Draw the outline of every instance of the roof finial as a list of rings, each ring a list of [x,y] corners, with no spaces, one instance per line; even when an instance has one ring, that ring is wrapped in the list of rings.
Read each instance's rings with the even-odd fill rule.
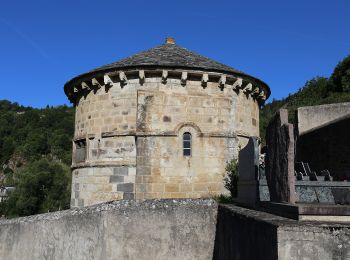
[[[175,41],[173,37],[166,37],[166,44],[175,44]]]

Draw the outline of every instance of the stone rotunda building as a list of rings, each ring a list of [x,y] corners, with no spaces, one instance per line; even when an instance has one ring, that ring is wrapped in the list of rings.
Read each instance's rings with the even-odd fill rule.
[[[192,52],[175,44],[173,38],[167,38],[166,43],[162,45],[80,75],[66,83],[64,89],[69,99],[76,107],[75,130],[73,142],[72,183],[71,207],[84,206],[112,200],[127,199],[171,198],[197,198],[226,193],[223,183],[226,163],[238,155],[238,150],[245,145],[250,136],[259,136],[259,107],[270,94],[269,87],[262,81],[237,70]]]

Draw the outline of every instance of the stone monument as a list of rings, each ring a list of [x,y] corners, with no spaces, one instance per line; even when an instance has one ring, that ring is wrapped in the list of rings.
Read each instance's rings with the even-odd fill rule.
[[[293,125],[288,122],[288,109],[280,109],[275,115],[268,125],[266,133],[267,154],[266,159],[266,178],[270,193],[270,199],[272,202],[295,203],[296,199],[295,187],[294,164],[294,134]]]
[[[288,123],[288,111],[285,109],[280,109],[270,122],[267,128],[266,139],[267,146],[266,167],[266,177],[269,193],[269,199],[267,199],[266,192],[264,185],[265,180],[259,180],[259,194],[261,199],[258,204],[260,209],[274,214],[298,220],[307,221],[338,222],[350,223],[350,207],[348,206],[349,186],[348,182],[336,182],[332,181],[329,171],[323,170],[318,174],[310,168],[307,162],[295,162],[293,125]],[[313,149],[317,149],[316,145]]]

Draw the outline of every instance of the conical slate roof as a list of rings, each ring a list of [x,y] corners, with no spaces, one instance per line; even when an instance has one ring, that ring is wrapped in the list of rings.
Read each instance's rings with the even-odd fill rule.
[[[189,69],[202,69],[208,71],[217,71],[234,73],[243,74],[242,72],[230,67],[193,52],[188,50],[173,43],[165,43],[165,44],[152,48],[134,55],[113,63],[100,67],[91,71],[94,72],[103,70],[116,69],[129,68],[150,66],[155,67],[186,68]]]
[[[70,88],[75,84],[93,77],[102,76],[104,73],[117,70],[148,69],[164,68],[167,69],[180,69],[199,70],[211,72],[225,73],[246,78],[263,86],[268,97],[270,93],[269,87],[262,81],[258,79],[233,68],[193,52],[177,45],[172,38],[168,38],[165,44],[155,47],[139,53],[118,61],[95,69],[86,73],[77,76],[69,81],[65,85],[65,92],[67,93]]]

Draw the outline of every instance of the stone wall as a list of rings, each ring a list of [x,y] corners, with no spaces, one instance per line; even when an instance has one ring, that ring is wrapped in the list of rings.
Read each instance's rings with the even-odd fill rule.
[[[205,133],[227,133],[234,132],[243,137],[255,136],[259,135],[259,110],[258,101],[249,94],[244,94],[240,90],[234,91],[230,88],[220,89],[216,82],[209,82],[204,89],[200,81],[188,81],[184,87],[179,79],[169,79],[164,85],[161,78],[149,78],[142,85],[136,80],[129,80],[127,85],[121,87],[119,82],[110,87],[103,86],[95,91],[91,91],[79,99],[76,105],[75,134],[74,139],[93,137],[101,133],[105,138],[111,135],[136,135],[136,126],[139,133],[161,133],[174,132],[180,123],[193,122]]]
[[[120,259],[212,259],[214,246],[217,205],[213,200],[181,200],[177,201],[171,200],[149,201],[139,203],[132,201],[122,201],[85,208],[58,212],[9,220],[0,220],[0,259],[19,259],[23,260],[30,259]]]
[[[297,114],[298,130],[299,136],[313,129],[321,126],[342,117],[350,114],[350,103],[337,103],[335,104],[328,104],[324,105],[314,106],[301,107],[297,109]]]
[[[135,133],[136,125],[137,93],[135,88],[130,85],[126,88],[116,87],[109,88],[105,86],[95,91],[90,91],[84,97],[80,98],[76,106],[75,129],[75,138],[84,137],[89,134],[93,136],[101,133],[116,132],[120,134]]]
[[[212,200],[183,200],[148,200],[140,202],[124,200],[101,204],[94,206],[8,220],[0,219],[0,259],[9,259],[121,259],[242,259],[246,260],[255,259],[281,259],[285,260],[310,259],[350,259],[350,225],[346,224],[311,222],[302,222],[285,218],[232,205],[218,205]]]
[[[192,198],[211,197],[217,194],[228,193],[224,187],[223,180],[225,172],[224,168],[226,164],[230,144],[233,149],[237,147],[237,140],[233,139],[216,137],[211,138],[198,136],[194,129],[187,127],[181,131],[192,132],[193,155],[184,157],[180,146],[182,143],[182,134],[174,137],[138,137],[139,152],[137,161],[136,194],[136,199],[165,198]],[[232,157],[236,156],[233,153]]]
[[[350,178],[350,134],[350,116],[342,120],[331,123],[325,126],[306,133],[300,136],[297,141],[296,150],[297,161],[309,162],[311,169],[319,173],[321,170],[328,169],[335,180],[342,180]]]
[[[74,207],[82,207],[87,205],[91,205],[108,201],[124,199],[135,199],[135,189],[136,167],[130,166],[103,166],[101,167],[92,167],[75,169],[72,173],[72,183],[71,206]]]
[[[77,101],[76,110],[75,135],[73,145],[73,159],[72,206],[85,206],[109,200],[127,198],[195,198],[206,197],[227,192],[224,188],[223,183],[226,162],[237,157],[239,148],[245,146],[250,135],[259,136],[259,107],[257,97],[253,98],[250,92],[245,92],[241,89],[234,90],[230,87],[219,87],[217,82],[208,82],[204,87],[200,80],[188,79],[184,84],[179,77],[169,76],[165,83],[161,76],[150,75],[142,82],[137,78],[129,77],[127,84],[115,81],[110,85],[103,85],[99,88],[88,91]],[[188,157],[183,156],[182,138],[183,132],[190,132],[192,136],[192,155]],[[81,161],[76,160],[78,143],[82,141],[86,142],[86,159]],[[119,171],[120,167],[128,172]]]

